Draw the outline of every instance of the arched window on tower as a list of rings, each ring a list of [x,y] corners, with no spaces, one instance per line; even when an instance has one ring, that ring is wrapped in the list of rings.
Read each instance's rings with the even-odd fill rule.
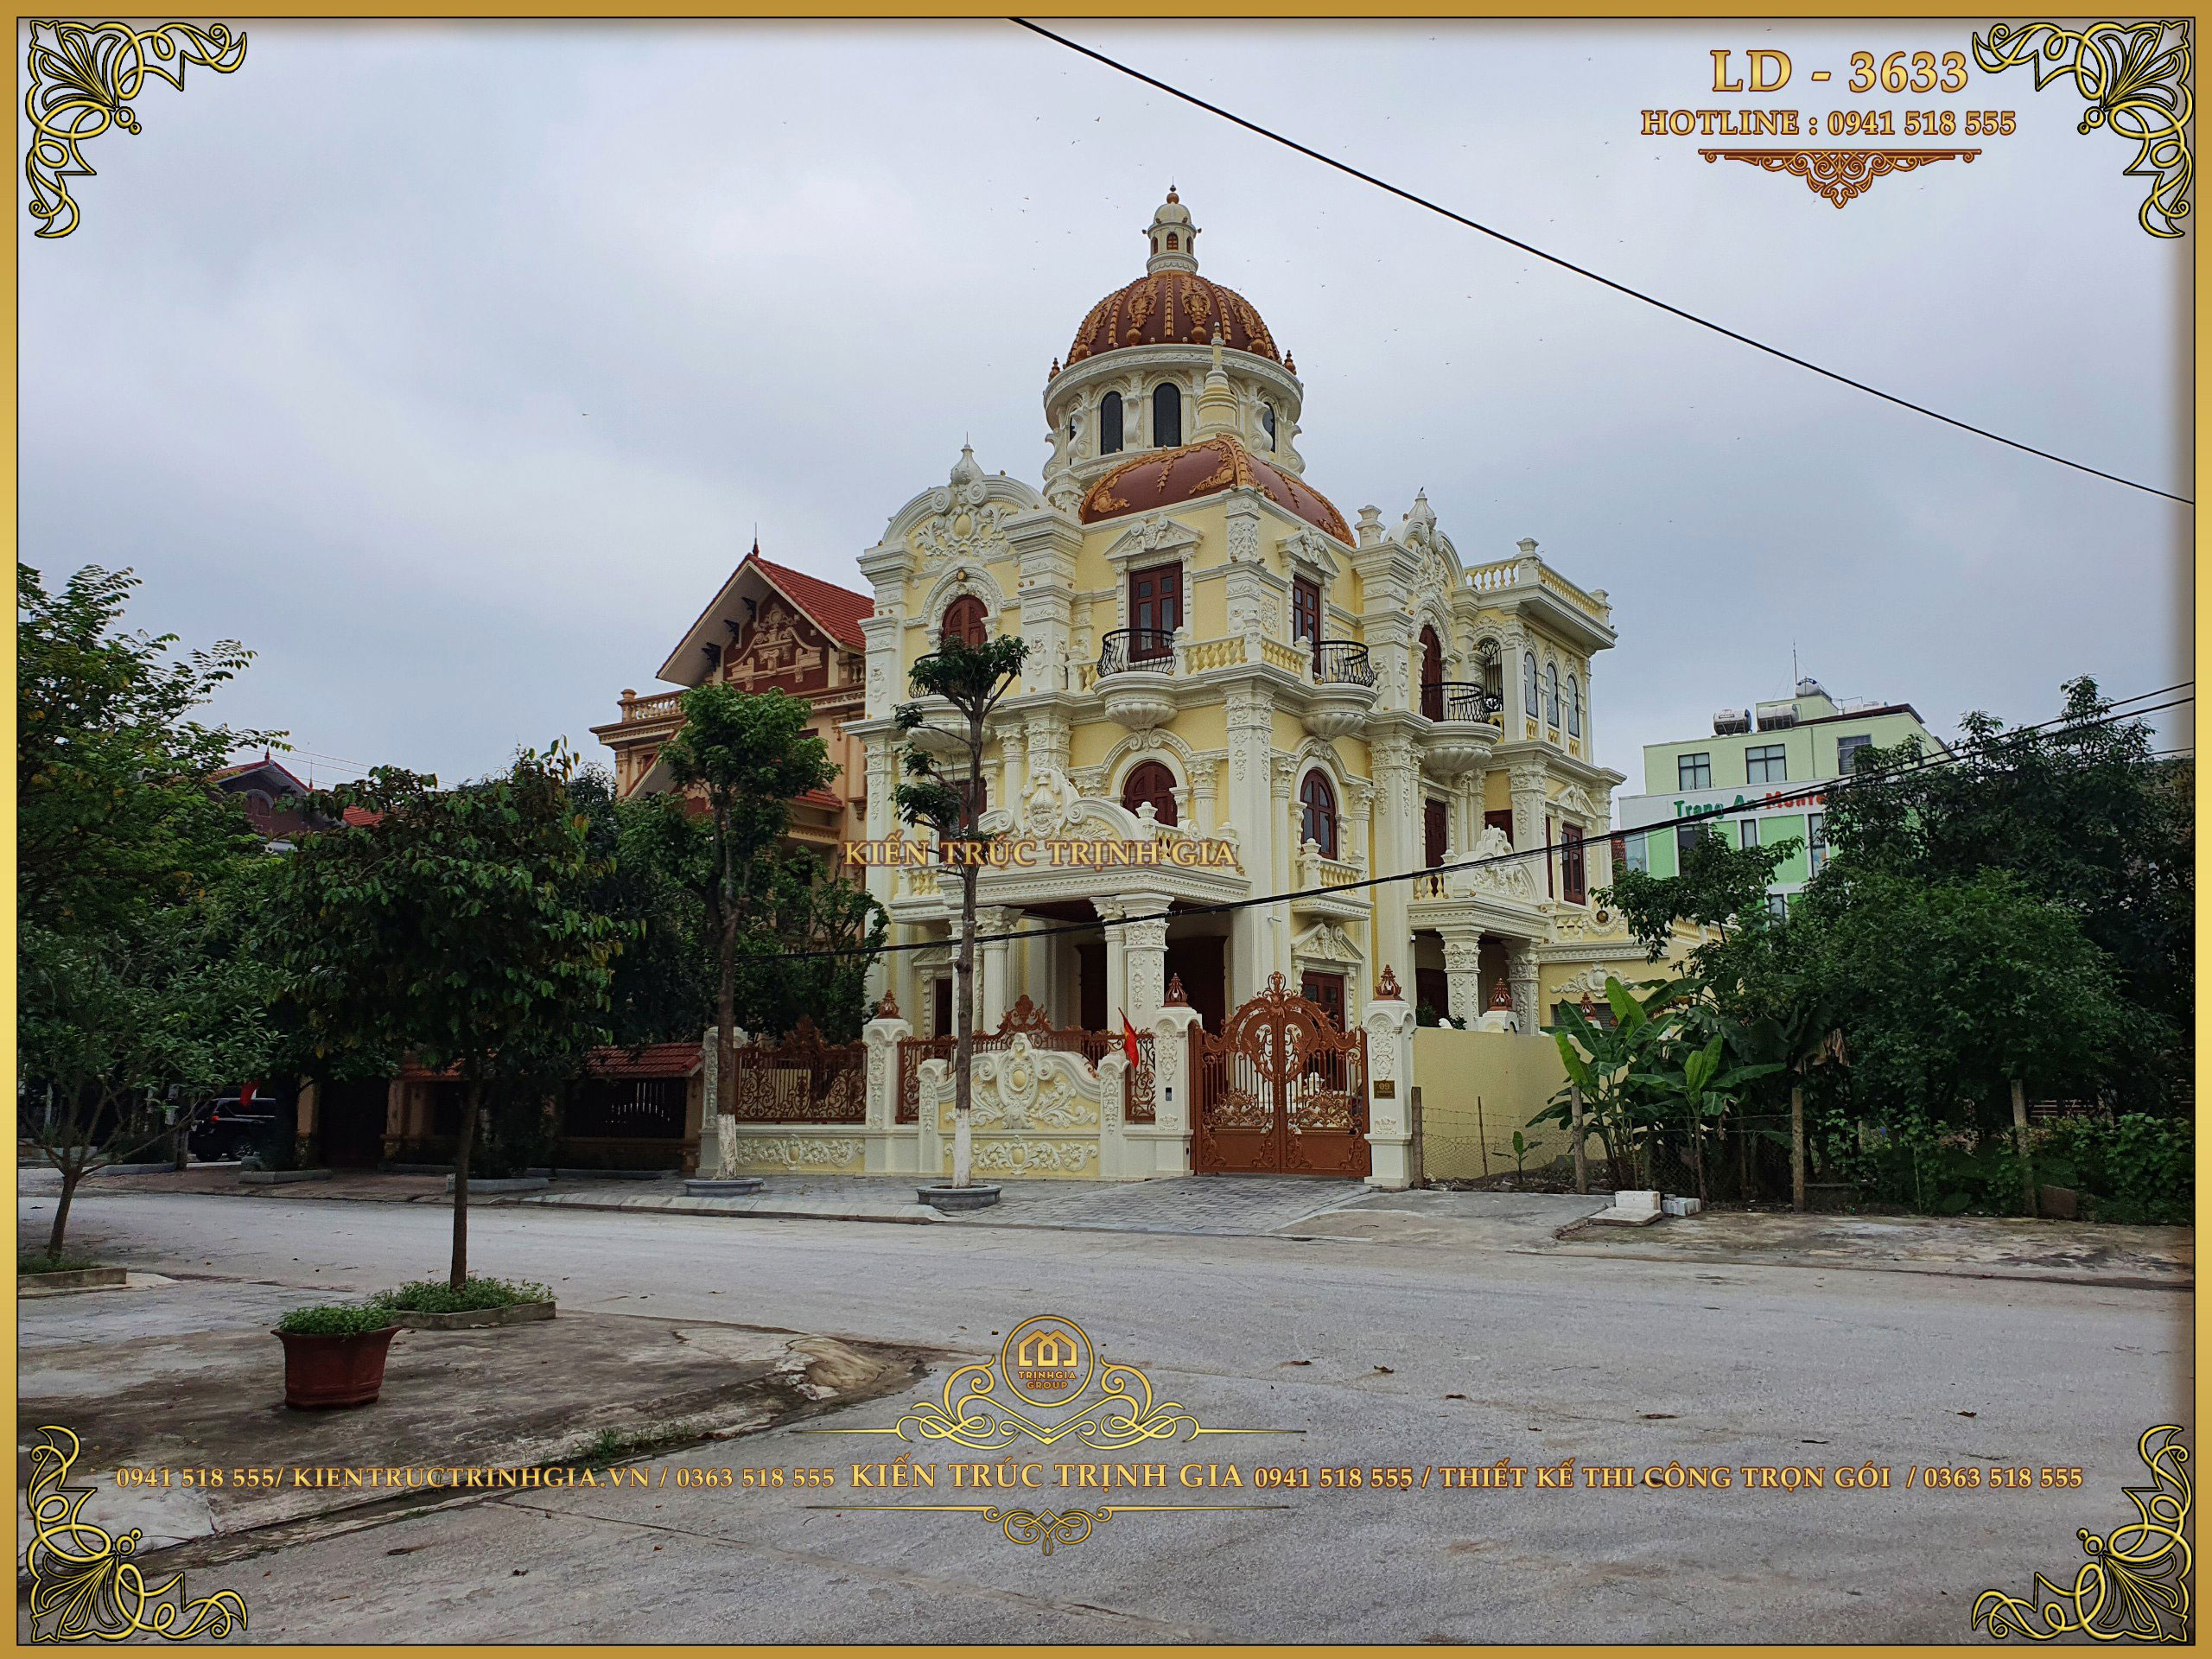
[[[1262,425],[1268,448],[1273,452],[1277,447],[1277,418],[1275,411],[1271,403],[1263,402],[1262,405]]]
[[[1559,671],[1555,663],[1548,666],[1546,713],[1547,725],[1555,728],[1560,724],[1560,685]]]
[[[940,630],[940,644],[957,640],[970,647],[979,648],[987,643],[988,636],[985,607],[982,601],[972,595],[963,595],[954,600],[945,611]]]
[[[1172,231],[1167,233],[1166,239],[1166,246],[1168,251],[1172,252],[1179,251],[1179,233]]]
[[[1440,640],[1432,626],[1423,626],[1420,638],[1421,654],[1421,713],[1430,720],[1441,720],[1445,717],[1443,683],[1446,677],[1444,653]]]
[[[1173,826],[1179,823],[1173,773],[1163,764],[1156,761],[1144,761],[1131,770],[1122,785],[1121,804],[1134,814],[1143,803],[1151,802],[1157,823]]]
[[[1099,416],[1101,454],[1117,453],[1123,448],[1123,411],[1121,393],[1109,391],[1101,400]]]
[[[1301,842],[1313,842],[1321,855],[1332,860],[1338,856],[1338,825],[1337,805],[1333,790],[1325,773],[1316,768],[1306,774],[1299,791],[1301,807]]]
[[[1580,738],[1583,734],[1581,699],[1578,678],[1571,673],[1567,677],[1566,688],[1567,703],[1567,729],[1569,736]]]
[[[1155,447],[1179,447],[1181,443],[1181,401],[1179,389],[1172,382],[1162,382],[1156,387],[1153,396],[1153,442]]]
[[[1524,649],[1522,653],[1523,667],[1522,702],[1524,716],[1532,720],[1540,717],[1539,678],[1538,666],[1534,652]]]

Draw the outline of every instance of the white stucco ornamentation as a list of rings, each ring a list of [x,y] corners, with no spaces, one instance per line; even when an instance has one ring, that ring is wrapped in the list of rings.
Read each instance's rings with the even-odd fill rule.
[[[1078,1055],[1033,1048],[1027,1036],[1017,1034],[1006,1049],[986,1052],[976,1057],[971,1074],[971,1126],[977,1130],[1095,1128],[1102,1120],[1100,1079]],[[940,1129],[949,1132],[954,1126],[953,1090],[948,1065],[931,1060],[921,1068],[923,1101],[936,1103]]]

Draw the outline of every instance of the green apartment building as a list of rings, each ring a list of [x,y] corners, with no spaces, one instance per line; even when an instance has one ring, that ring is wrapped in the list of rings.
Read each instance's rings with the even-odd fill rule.
[[[1681,851],[1710,827],[1732,847],[1798,843],[1776,871],[1769,901],[1781,906],[1817,872],[1825,858],[1825,786],[1849,775],[1859,749],[1891,747],[1914,735],[1929,753],[1948,750],[1910,704],[1869,698],[1839,703],[1813,678],[1800,679],[1794,696],[1716,713],[1711,735],[1645,746],[1643,794],[1618,798],[1618,822],[1626,865],[1662,877],[1679,874]],[[1711,826],[1692,823],[1666,827],[1680,817],[1713,815]]]

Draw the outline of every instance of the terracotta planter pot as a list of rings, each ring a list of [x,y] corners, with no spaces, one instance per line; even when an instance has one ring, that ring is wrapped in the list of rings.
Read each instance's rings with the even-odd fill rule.
[[[374,1402],[381,1392],[389,1345],[400,1327],[394,1325],[373,1332],[346,1336],[315,1335],[276,1332],[286,1352],[286,1406],[296,1408],[326,1408],[363,1405]]]

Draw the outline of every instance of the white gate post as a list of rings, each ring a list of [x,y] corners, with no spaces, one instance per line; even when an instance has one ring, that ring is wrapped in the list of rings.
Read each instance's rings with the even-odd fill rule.
[[[1390,967],[1386,964],[1362,1024],[1367,1034],[1368,1087],[1371,1171],[1366,1183],[1389,1191],[1404,1190],[1413,1184],[1412,1053],[1414,1018]]]
[[[874,1018],[863,1028],[862,1037],[867,1047],[867,1084],[863,1168],[869,1173],[901,1173],[897,1115],[899,1085],[899,1045],[912,1033],[910,1023],[899,1016],[894,1000],[887,993]]]
[[[1197,1011],[1179,1001],[1156,1009],[1149,1023],[1154,1042],[1155,1129],[1159,1137],[1154,1147],[1154,1168],[1160,1174],[1188,1174],[1191,1171],[1191,1141],[1195,1108],[1196,1069],[1191,1033],[1200,1022]]]

